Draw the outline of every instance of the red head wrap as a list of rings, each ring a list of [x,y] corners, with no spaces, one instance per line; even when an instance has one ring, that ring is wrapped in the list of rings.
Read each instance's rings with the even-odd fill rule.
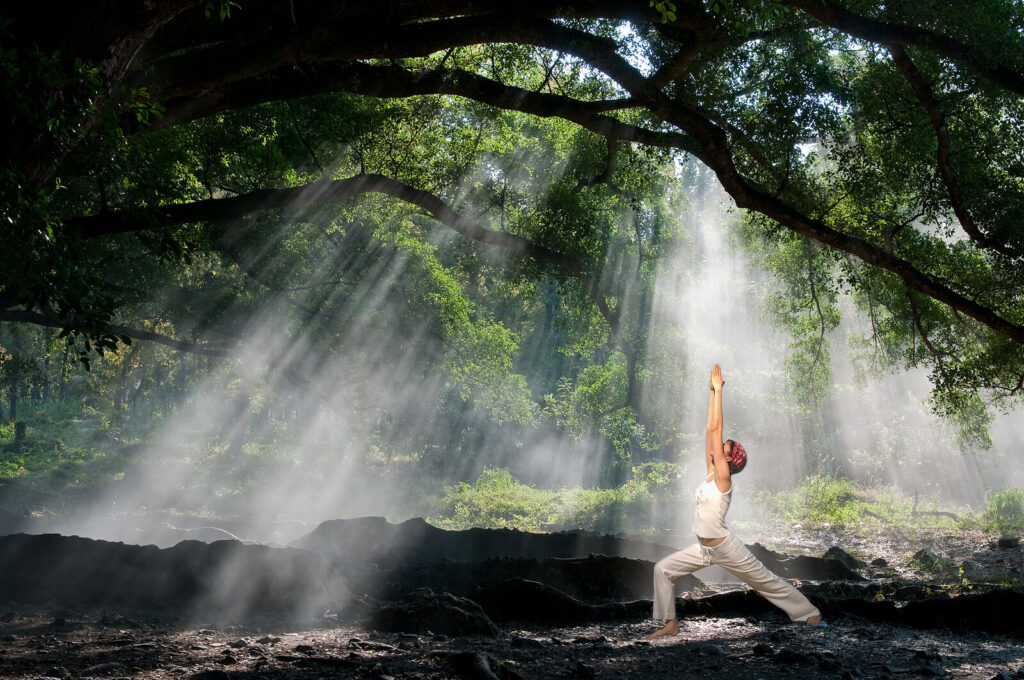
[[[731,458],[729,465],[730,474],[736,474],[743,470],[747,462],[747,454],[744,448],[737,442],[730,440],[732,441]]]

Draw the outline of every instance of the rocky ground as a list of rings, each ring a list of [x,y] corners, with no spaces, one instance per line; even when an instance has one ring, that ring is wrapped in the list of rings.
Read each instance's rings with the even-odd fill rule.
[[[566,627],[503,625],[498,636],[447,637],[428,633],[384,633],[371,630],[368,611],[329,612],[317,621],[285,622],[272,616],[244,622],[221,620],[211,611],[207,620],[185,619],[178,612],[26,605],[0,603],[0,678],[102,678],[228,680],[343,678],[502,678],[704,678],[736,680],[802,677],[847,680],[882,678],[1024,678],[1024,643],[1021,639],[975,631],[909,628],[851,615],[836,615],[823,630],[791,623],[774,610],[752,616],[690,616],[681,620],[681,634],[648,642],[642,638],[655,627],[650,621],[635,620]],[[1024,576],[1024,548],[999,548],[994,536],[970,532],[885,532],[861,533],[777,527],[744,538],[790,554],[820,555],[829,547],[840,546],[867,564],[859,571],[877,584],[926,584],[956,594],[998,585],[1020,587]],[[938,560],[928,567],[912,557],[925,548]],[[708,585],[714,592],[736,587],[728,583]],[[804,584],[808,592],[824,592],[823,588]]]
[[[937,575],[932,571],[924,570],[911,558],[920,550],[929,550],[942,560],[942,565],[956,572],[963,566],[967,581],[1002,582],[1024,584],[1024,552],[1019,545],[1012,548],[999,548],[998,536],[978,530],[950,530],[894,527],[858,531],[827,528],[810,528],[776,525],[754,532],[744,532],[745,541],[759,541],[776,550],[790,554],[822,555],[831,546],[838,546],[867,563],[880,559],[885,561],[887,569],[867,569],[864,574],[878,578],[891,577],[914,580],[929,579]]]
[[[497,638],[375,633],[357,625],[320,625],[294,629],[271,625],[251,627],[186,625],[157,619],[136,620],[101,612],[63,612],[66,616],[56,618],[35,611],[12,615],[0,628],[0,673],[4,678],[91,677],[149,679],[188,678],[196,680],[354,678],[630,678],[673,679],[685,677],[737,680],[802,677],[817,678],[1024,678],[1024,648],[1019,640],[981,634],[911,630],[848,618],[833,621],[827,629],[811,629],[772,615],[755,618],[696,618],[683,621],[680,635],[649,642],[642,639],[652,626],[645,622],[537,629],[507,628]]]

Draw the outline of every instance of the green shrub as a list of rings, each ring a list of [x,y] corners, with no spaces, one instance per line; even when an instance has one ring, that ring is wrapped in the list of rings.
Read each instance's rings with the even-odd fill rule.
[[[982,515],[984,526],[989,529],[1003,533],[1012,533],[1024,530],[1024,490],[1015,488],[1009,488],[994,492],[989,496],[986,508]]]
[[[504,468],[486,468],[474,484],[461,483],[449,486],[442,500],[440,514],[430,519],[433,524],[446,529],[463,529],[473,527],[496,528],[515,528],[527,531],[539,531],[546,525],[551,524],[601,532],[635,532],[648,533],[655,530],[655,518],[669,516],[668,507],[680,502],[675,483],[677,467],[667,463],[647,463],[633,468],[631,478],[620,487],[607,489],[588,489],[580,488],[552,490],[538,489],[522,483]]]
[[[850,479],[830,477],[806,477],[796,489],[774,494],[763,493],[758,496],[758,502],[773,515],[788,523],[800,523],[812,528],[826,525],[840,527],[859,527],[881,524],[888,525],[953,525],[954,520],[933,514],[914,515],[914,502],[895,487],[858,487]],[[938,497],[929,499],[921,499],[918,511],[932,511],[940,509]]]
[[[760,496],[760,501],[773,513],[789,523],[801,523],[813,526],[827,524],[842,526],[858,522],[861,518],[861,503],[857,499],[856,489],[851,481],[843,478],[825,477],[806,477],[796,489],[771,495],[765,494]]]
[[[492,528],[515,528],[527,531],[540,531],[542,525],[548,521],[551,514],[551,505],[558,492],[535,489],[516,479],[508,470],[500,468],[486,468],[474,484],[460,483],[449,487],[442,501],[442,516],[431,521],[438,526],[448,529],[464,529],[473,527]]]

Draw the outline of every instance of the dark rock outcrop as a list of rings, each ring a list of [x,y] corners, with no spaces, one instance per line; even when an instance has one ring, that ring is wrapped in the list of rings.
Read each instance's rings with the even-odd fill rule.
[[[153,609],[172,609],[179,612],[201,609],[207,615],[243,616],[260,612],[286,616],[302,616],[324,604],[329,597],[330,569],[328,561],[309,551],[244,545],[236,541],[222,541],[210,544],[189,540],[167,549],[48,534],[40,535],[17,534],[0,538],[0,601],[59,603],[63,605],[123,606]]]
[[[655,561],[677,549],[649,542],[579,531],[538,534],[509,529],[471,529],[460,531],[448,531],[433,527],[419,517],[392,525],[380,516],[323,522],[311,533],[291,543],[292,547],[312,550],[340,562],[374,563],[381,566],[390,565],[436,562],[442,560],[465,561],[480,561],[499,556],[517,558],[581,557],[591,554],[628,557]]]
[[[595,621],[640,619],[650,616],[652,606],[650,600],[594,605],[581,601],[545,584],[524,579],[512,579],[489,587],[480,589],[470,595],[470,599],[478,603],[491,618],[500,622],[513,621],[546,625],[562,625],[583,624]]]
[[[823,554],[823,558],[837,560],[849,569],[854,571],[867,565],[837,546],[833,546]]]
[[[808,556],[789,556],[771,551],[759,543],[755,543],[746,547],[770,570],[780,577],[821,581],[862,581],[866,579],[838,560],[812,557]]]
[[[380,599],[396,599],[420,586],[461,595],[468,595],[478,588],[491,586],[512,579],[524,579],[544,583],[572,596],[580,598],[603,598],[634,599],[651,597],[653,563],[632,558],[591,555],[583,558],[520,558],[504,557],[472,562],[441,561],[428,564],[401,565],[387,571],[359,570],[349,571],[353,592],[366,593]],[[687,592],[703,586],[700,580],[691,574],[677,580],[677,592]]]
[[[421,588],[401,600],[384,605],[371,617],[370,626],[380,631],[414,633],[432,633],[452,636],[475,635],[497,635],[500,631],[477,602],[445,593],[435,593],[428,588]]]

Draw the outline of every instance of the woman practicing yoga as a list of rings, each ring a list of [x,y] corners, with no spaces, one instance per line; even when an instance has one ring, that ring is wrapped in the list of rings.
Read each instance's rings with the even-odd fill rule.
[[[823,625],[820,612],[795,587],[772,573],[737,539],[730,533],[724,521],[731,500],[732,490],[731,476],[743,470],[748,457],[742,446],[732,440],[723,441],[722,391],[724,384],[720,367],[717,363],[711,373],[706,442],[707,477],[696,491],[696,510],[693,529],[697,536],[697,543],[662,559],[654,566],[654,595],[653,618],[666,621],[663,627],[647,636],[648,639],[677,634],[679,630],[675,612],[674,584],[678,578],[707,566],[717,564],[756,590],[771,602],[785,611],[793,621],[804,621],[811,626]]]

